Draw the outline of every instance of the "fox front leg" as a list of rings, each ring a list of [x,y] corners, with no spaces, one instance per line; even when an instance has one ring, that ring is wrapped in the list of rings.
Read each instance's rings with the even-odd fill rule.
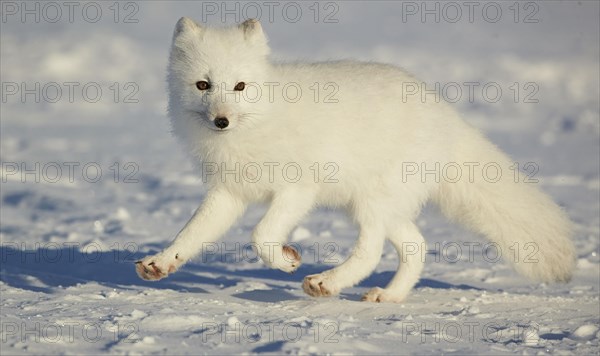
[[[149,256],[136,263],[136,272],[144,280],[159,280],[174,272],[185,263],[200,252],[204,244],[213,242],[220,238],[235,222],[244,212],[246,203],[225,189],[216,189],[209,192],[204,201],[170,245],[164,250],[156,255]]]

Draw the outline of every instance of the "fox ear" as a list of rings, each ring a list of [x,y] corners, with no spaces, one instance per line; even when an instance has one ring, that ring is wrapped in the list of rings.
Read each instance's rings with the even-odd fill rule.
[[[261,25],[259,21],[255,19],[248,19],[237,27],[243,32],[245,40],[250,43],[264,55],[268,55],[270,51],[267,42],[268,42],[266,36],[263,31]]]
[[[265,40],[265,36],[263,32],[262,27],[260,23],[257,19],[248,19],[238,26],[243,32],[246,39],[249,40],[255,40],[260,39]]]
[[[196,22],[191,19],[186,17],[181,17],[178,21],[175,27],[174,36],[176,36],[184,32],[192,31],[197,30],[201,28]]]

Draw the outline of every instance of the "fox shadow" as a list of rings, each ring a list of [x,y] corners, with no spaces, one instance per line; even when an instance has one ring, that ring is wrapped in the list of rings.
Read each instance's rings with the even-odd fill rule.
[[[208,293],[205,289],[198,287],[198,284],[210,284],[222,286],[233,286],[239,281],[228,277],[209,278],[204,276],[199,276],[183,270],[162,281],[157,282],[145,281],[138,277],[135,271],[135,262],[146,255],[139,253],[133,253],[127,250],[112,250],[88,249],[84,251],[70,247],[52,248],[45,247],[27,250],[5,244],[0,247],[0,280],[9,285],[14,287],[37,292],[51,293],[57,288],[65,288],[91,282],[96,282],[111,288],[132,289],[139,287],[158,289],[170,289],[185,292]]]
[[[16,244],[3,244],[0,248],[0,280],[10,286],[26,290],[51,294],[58,288],[65,288],[91,282],[95,282],[110,288],[129,289],[152,288],[194,293],[207,293],[206,286],[220,289],[234,286],[251,278],[264,283],[270,289],[241,292],[232,296],[252,301],[275,302],[300,298],[286,290],[300,288],[305,275],[320,273],[332,267],[327,265],[303,264],[293,275],[265,267],[257,260],[257,268],[235,268],[226,263],[214,263],[214,261],[191,261],[179,271],[160,281],[152,282],[140,279],[135,272],[135,262],[147,255],[124,250],[114,250],[86,249],[86,251],[68,247],[56,248],[40,247],[36,249],[24,250]],[[375,273],[360,283],[359,287],[385,286],[393,276],[393,271]],[[421,279],[416,288],[426,287],[440,289],[479,289],[468,285],[456,285],[429,279]],[[360,300],[360,295],[342,294],[345,299]]]

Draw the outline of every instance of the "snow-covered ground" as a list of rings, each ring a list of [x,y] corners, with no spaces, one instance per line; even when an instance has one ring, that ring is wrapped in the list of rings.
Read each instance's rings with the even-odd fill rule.
[[[595,1],[481,2],[320,2],[283,3],[275,2],[160,2],[11,2],[1,2],[1,197],[0,354],[146,354],[328,353],[359,354],[492,354],[599,353],[600,213],[599,3]],[[380,265],[371,277],[333,299],[312,299],[301,291],[301,278],[344,260],[355,241],[357,229],[341,212],[318,210],[306,218],[290,238],[302,247],[303,265],[293,276],[265,268],[247,248],[251,231],[265,209],[254,206],[220,243],[169,278],[152,284],[138,279],[132,262],[145,255],[160,250],[180,229],[206,193],[195,168],[169,133],[164,79],[169,43],[174,23],[183,15],[220,25],[223,14],[228,24],[256,14],[259,8],[275,57],[286,59],[358,58],[393,63],[404,67],[453,100],[466,119],[483,131],[522,166],[534,161],[540,185],[567,211],[574,222],[579,268],[570,284],[547,285],[529,282],[512,271],[482,239],[446,222],[433,207],[428,207],[417,221],[430,247],[421,282],[403,304],[373,304],[358,301],[366,289],[386,284],[398,264],[394,251],[387,245]],[[512,251],[502,251],[504,258],[513,258]]]

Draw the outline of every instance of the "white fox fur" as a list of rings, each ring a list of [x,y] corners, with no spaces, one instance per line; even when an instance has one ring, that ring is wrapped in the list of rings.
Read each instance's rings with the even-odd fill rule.
[[[236,27],[208,28],[182,17],[175,28],[168,72],[169,108],[173,131],[205,168],[210,164],[210,174],[205,174],[209,188],[206,199],[172,243],[162,252],[138,262],[136,270],[142,278],[152,280],[164,278],[201,251],[203,244],[218,240],[242,214],[250,202],[266,202],[270,204],[268,211],[253,233],[252,239],[263,261],[270,266],[290,273],[299,267],[300,257],[293,248],[286,246],[287,237],[298,221],[316,206],[342,207],[353,217],[360,230],[357,244],[346,261],[331,270],[304,278],[303,288],[311,296],[334,295],[368,277],[380,260],[385,238],[390,240],[401,258],[398,272],[386,288],[375,288],[364,295],[363,300],[399,302],[404,299],[419,278],[424,262],[421,253],[408,253],[407,245],[424,248],[424,241],[414,221],[429,198],[436,202],[448,217],[485,236],[507,255],[509,248],[521,250],[520,259],[510,258],[518,272],[540,281],[569,281],[574,267],[575,253],[571,239],[571,223],[559,207],[533,185],[515,181],[510,159],[473,128],[466,124],[448,104],[403,93],[403,83],[418,81],[399,68],[389,65],[348,61],[313,63],[274,63],[268,59],[269,48],[260,24],[251,19]],[[422,173],[422,169],[431,170],[438,167],[462,167],[462,176],[459,180]],[[215,118],[227,118],[228,126],[219,129]],[[312,168],[315,163],[324,170],[316,180]],[[524,260],[523,255],[537,248],[534,260]],[[209,82],[210,90],[200,90],[195,83]],[[293,164],[285,180],[281,169],[287,164]],[[245,90],[234,92],[234,87],[241,82],[247,83]],[[241,178],[236,167],[250,167]],[[333,172],[335,181],[324,179],[327,172]],[[297,86],[303,91],[300,99],[295,98]],[[263,89],[258,98],[252,84]],[[485,173],[482,168],[489,163],[494,165]],[[289,82],[287,97],[281,91]],[[295,169],[301,167],[302,173],[298,178]],[[317,99],[315,82],[321,91]],[[495,177],[498,167],[502,177]],[[336,94],[326,100],[325,95]]]

